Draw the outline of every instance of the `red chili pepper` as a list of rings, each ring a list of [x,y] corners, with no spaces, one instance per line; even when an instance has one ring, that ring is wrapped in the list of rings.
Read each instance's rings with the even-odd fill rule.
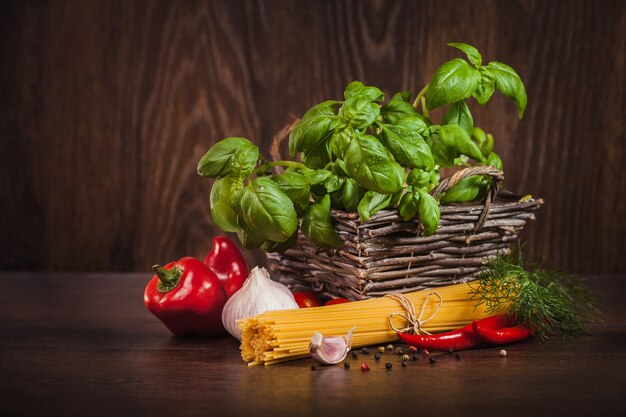
[[[183,257],[179,261],[169,263],[163,267],[156,265],[152,268],[156,275],[149,281],[144,293],[144,302],[149,311],[162,321],[173,334],[178,336],[192,334],[214,335],[224,332],[221,316],[222,310],[227,299],[225,292],[215,274],[203,263],[199,260],[191,257]]]
[[[477,347],[485,342],[474,332],[473,323],[459,329],[435,335],[411,335],[404,333],[397,333],[401,340],[408,344],[419,348],[426,349],[444,351],[451,349],[458,351]],[[511,325],[511,321],[504,316],[492,316],[479,321],[486,327],[502,327],[507,325]]]
[[[350,302],[350,300],[343,298],[335,298],[326,302],[325,305],[326,306],[338,304],[346,303]]]
[[[473,327],[474,333],[487,342],[498,345],[514,343],[528,339],[532,333],[528,328],[523,325],[511,326],[509,323],[509,326],[496,327],[483,325],[485,324],[480,321],[474,321],[472,325]]]
[[[248,267],[244,257],[237,245],[225,236],[218,236],[213,238],[212,247],[205,259],[205,264],[216,274],[225,290],[228,299],[241,288],[249,273]]]

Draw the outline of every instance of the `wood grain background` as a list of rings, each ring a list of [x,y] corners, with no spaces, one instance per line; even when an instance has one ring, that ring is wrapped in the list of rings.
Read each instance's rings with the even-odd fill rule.
[[[209,183],[195,174],[196,161],[217,139],[238,134],[256,141],[266,153],[274,131],[323,99],[340,97],[346,82],[356,79],[382,87],[388,94],[400,90],[418,91],[441,63],[459,54],[445,43],[459,40],[476,45],[487,60],[497,59],[516,68],[528,86],[529,104],[525,118],[518,122],[513,104],[498,96],[484,108],[473,106],[477,123],[494,133],[497,149],[504,161],[507,188],[544,197],[547,203],[525,234],[531,254],[574,272],[616,273],[626,271],[626,176],[621,175],[625,152],[626,38],[626,2],[622,1],[281,1],[21,1],[3,2],[0,17],[0,191],[1,269],[98,271],[103,270],[147,270],[150,265],[186,255],[203,256],[217,230],[208,213]],[[253,253],[250,262],[262,259],[261,253]]]

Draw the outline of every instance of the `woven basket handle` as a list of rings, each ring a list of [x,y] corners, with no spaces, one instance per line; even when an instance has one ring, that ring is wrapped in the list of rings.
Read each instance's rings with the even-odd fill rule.
[[[444,179],[440,183],[430,194],[434,196],[437,196],[449,190],[459,182],[465,178],[475,175],[485,175],[490,176],[494,179],[485,197],[483,204],[483,208],[478,220],[473,230],[472,234],[477,233],[483,226],[487,219],[491,203],[495,200],[501,182],[504,178],[503,172],[492,166],[473,166],[458,171],[450,177]]]
[[[449,190],[462,180],[471,176],[478,175],[485,175],[490,176],[495,179],[494,183],[499,183],[504,179],[503,172],[492,166],[472,166],[458,171],[450,177],[443,179],[440,183],[431,193],[435,197]]]
[[[475,175],[484,175],[491,176],[494,180],[485,198],[483,209],[474,229],[473,233],[476,233],[484,224],[487,218],[491,202],[495,199],[500,183],[504,179],[503,172],[492,166],[472,166],[458,171],[450,177],[443,179],[440,183],[431,193],[435,197],[449,190],[459,182],[465,178]],[[288,138],[293,127],[301,120],[296,117],[293,121],[286,125],[274,135],[270,149],[270,155],[273,160],[277,161],[282,159],[281,150],[281,144]],[[282,167],[275,167],[278,172],[282,172]]]
[[[291,131],[300,121],[300,118],[295,118],[294,120],[286,125],[275,134],[272,141],[269,153],[273,161],[278,161],[283,159],[281,153],[281,144],[288,138]],[[274,167],[280,173],[284,169],[281,167]]]

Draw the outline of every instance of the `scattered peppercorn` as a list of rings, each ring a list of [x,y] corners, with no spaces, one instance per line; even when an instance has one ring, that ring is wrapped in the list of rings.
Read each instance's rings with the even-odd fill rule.
[[[358,353],[356,351],[352,351],[351,354],[353,358],[357,358],[358,357]]]
[[[378,351],[375,355],[375,360],[378,360],[376,361],[380,360],[381,357],[381,353],[379,352]]]
[[[448,349],[448,354],[451,355],[454,353],[454,349],[452,347]]]
[[[361,371],[366,372],[370,370],[370,368],[368,364],[367,363],[363,363],[361,366]]]
[[[409,356],[406,354],[405,353],[402,357],[403,362],[404,361],[408,361],[409,360]]]
[[[392,364],[392,363],[387,362],[385,365],[385,366],[387,370],[391,370],[393,365]]]
[[[502,348],[499,353],[501,357],[506,357],[507,355],[507,351],[503,349]]]
[[[384,353],[385,352],[385,348],[384,346],[380,346],[379,348],[378,346],[378,350],[380,353]]]
[[[457,361],[460,360],[461,360],[461,358],[460,354],[456,353],[455,356],[455,357]]]
[[[423,355],[428,355],[430,354],[428,350],[427,349],[423,349],[422,352]]]
[[[391,344],[389,344],[388,343],[387,348],[388,351],[392,351],[394,348],[395,347]]]
[[[400,355],[404,354],[404,349],[400,347],[396,349],[396,352],[399,356]]]
[[[432,364],[433,364],[437,361],[436,360],[434,356],[430,356],[429,358],[429,362]]]
[[[344,367],[345,369],[349,369],[350,367],[350,363],[348,362],[344,362]]]
[[[419,355],[417,354],[413,354],[412,356],[412,360],[415,361],[417,361],[419,357]]]
[[[401,363],[402,367],[406,367],[408,364],[409,363],[405,360],[404,359]]]
[[[408,350],[412,353],[416,353],[418,350],[418,348],[414,346],[409,346]]]
[[[369,354],[370,352],[369,348],[366,347],[362,348],[363,355],[364,354]]]
[[[317,364],[312,364],[310,368],[313,372],[314,371],[317,369]]]

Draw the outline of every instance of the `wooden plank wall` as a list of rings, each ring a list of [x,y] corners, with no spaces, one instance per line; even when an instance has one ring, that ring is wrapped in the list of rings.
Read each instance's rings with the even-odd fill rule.
[[[496,59],[514,66],[526,82],[530,102],[525,118],[518,122],[513,104],[498,96],[486,107],[473,106],[477,123],[495,133],[497,150],[504,158],[507,188],[546,198],[546,205],[525,235],[530,253],[574,272],[614,273],[626,270],[626,179],[620,167],[625,159],[626,31],[626,1],[446,1],[97,1],[4,1],[0,22],[0,175],[1,269],[94,271],[103,270],[147,270],[152,264],[187,255],[202,256],[218,229],[212,225],[208,210],[209,183],[195,174],[196,161],[211,144],[226,136],[241,135],[253,139],[266,154],[274,131],[324,98],[339,98],[346,82],[356,79],[382,87],[388,94],[400,90],[418,91],[439,64],[459,54],[445,43],[459,40],[476,45],[487,60]],[[250,254],[251,263],[261,260],[261,253]]]

